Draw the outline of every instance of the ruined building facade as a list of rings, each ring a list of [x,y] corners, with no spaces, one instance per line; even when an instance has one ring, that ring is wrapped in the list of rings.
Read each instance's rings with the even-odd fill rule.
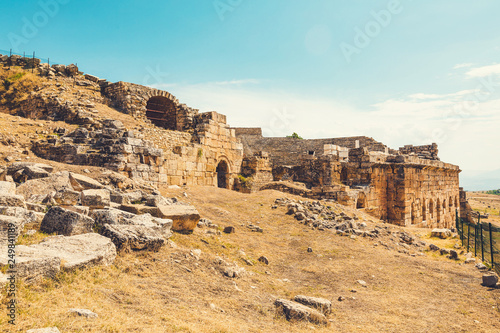
[[[265,138],[259,128],[230,128],[225,116],[216,112],[200,112],[181,103],[169,92],[125,82],[112,83],[100,82],[101,93],[106,103],[120,111],[150,122],[163,130],[155,134],[160,136],[156,145],[123,128],[103,128],[86,133],[51,139],[34,144],[38,154],[70,163],[102,165],[133,178],[139,178],[160,184],[179,185],[207,185],[249,192],[264,189],[276,189],[309,197],[331,199],[352,207],[362,209],[379,218],[398,225],[429,227],[453,227],[456,210],[460,210],[459,186],[459,167],[439,161],[437,145],[421,146],[405,146],[396,151],[369,137],[354,137],[307,140],[288,138]]]

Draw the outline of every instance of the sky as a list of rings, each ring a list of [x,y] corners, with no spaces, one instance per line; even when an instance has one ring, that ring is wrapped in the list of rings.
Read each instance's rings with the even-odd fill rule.
[[[150,86],[169,91],[182,102],[203,112],[214,110],[226,115],[232,127],[261,127],[265,136],[285,136],[296,132],[304,138],[321,138],[366,135],[397,149],[406,144],[420,145],[437,142],[441,160],[461,166],[461,183],[466,189],[477,190],[500,188],[500,50],[500,2],[492,0],[370,0],[155,0],[87,1],[67,0],[3,0],[0,6],[2,29],[0,36],[0,54],[9,51],[31,54],[54,63],[77,63],[81,70],[113,82],[124,81]]]

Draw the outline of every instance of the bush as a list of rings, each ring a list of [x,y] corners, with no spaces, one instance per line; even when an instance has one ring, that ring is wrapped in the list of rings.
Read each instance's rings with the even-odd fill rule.
[[[35,75],[16,68],[9,70],[0,70],[0,104],[13,108],[19,107],[21,103],[30,96],[31,92],[36,91],[41,84],[41,79]]]
[[[302,139],[304,139],[295,132],[292,132],[294,133],[290,136],[287,136],[287,138]]]

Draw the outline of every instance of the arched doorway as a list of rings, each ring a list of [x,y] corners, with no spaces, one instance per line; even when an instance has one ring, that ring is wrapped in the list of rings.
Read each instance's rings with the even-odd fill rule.
[[[217,166],[216,170],[217,174],[217,186],[220,188],[228,188],[228,178],[229,170],[227,162],[223,160],[221,160]]]
[[[146,110],[146,116],[151,122],[157,126],[162,127],[166,129],[173,130],[178,130],[177,125],[177,117],[175,104],[169,99],[165,97],[160,96],[156,96],[150,98],[147,103]]]
[[[341,183],[345,185],[347,185],[348,181],[348,173],[347,168],[343,167],[341,170],[340,179]]]
[[[358,198],[356,204],[356,208],[359,209],[366,208],[367,202],[366,204],[367,199],[365,193],[361,192],[360,194],[359,192]]]
[[[442,211],[441,203],[440,199],[437,199],[436,208],[437,223],[440,223],[441,221],[441,209]]]
[[[429,202],[429,218],[432,220],[434,217],[434,204],[432,198]]]
[[[426,203],[425,200],[422,205],[422,221],[426,221],[427,219]]]

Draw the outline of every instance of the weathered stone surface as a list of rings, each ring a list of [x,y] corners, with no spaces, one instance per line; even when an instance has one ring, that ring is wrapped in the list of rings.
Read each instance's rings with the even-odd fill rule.
[[[160,215],[159,217],[166,219],[171,219],[173,222],[172,230],[179,231],[192,231],[196,227],[199,220],[200,220],[200,216],[197,210],[193,206],[187,205],[170,205],[166,206],[159,206],[158,208]]]
[[[98,189],[103,189],[105,185],[103,185],[97,181],[89,177],[79,174],[71,172],[69,174],[69,178],[71,183],[74,188],[79,190]]]
[[[97,314],[89,310],[85,309],[80,309],[72,308],[74,309],[70,309],[68,312],[75,315],[80,316],[87,318],[97,318],[98,316]]]
[[[63,235],[68,236],[88,233],[92,232],[92,228],[94,223],[93,219],[82,214],[59,207],[52,207],[46,214],[41,224],[40,229],[43,232],[51,234],[56,233],[59,235]]]
[[[0,181],[0,195],[15,195],[16,193],[16,184],[12,182]]]
[[[69,190],[65,190],[57,192],[53,197],[53,198],[57,204],[62,205],[72,206],[77,204],[80,198],[80,192],[75,191],[71,190],[67,189]]]
[[[223,232],[229,234],[233,233],[235,232],[235,228],[231,226],[228,226],[224,228]]]
[[[150,215],[161,217],[161,215],[158,207],[154,207],[148,206],[141,204],[122,204],[118,209],[132,213],[136,215],[147,214],[152,214]]]
[[[431,232],[431,237],[437,237],[443,239],[447,239],[445,238],[451,237],[452,234],[450,230],[448,229],[433,229]]]
[[[149,214],[144,214],[140,215],[136,215],[129,219],[123,219],[122,223],[126,224],[135,225],[141,225],[155,230],[160,233],[163,237],[167,237],[167,238],[171,236],[171,230],[173,223],[173,221],[169,219],[165,219],[159,218],[154,217]]]
[[[27,283],[35,282],[37,280],[42,277],[54,278],[60,270],[61,262],[60,258],[54,257],[25,257],[17,253],[19,248],[22,250],[25,246],[17,246],[16,250],[16,277],[23,280]],[[0,256],[0,267],[9,267],[9,259],[7,256],[7,252],[5,249]]]
[[[484,286],[491,287],[495,287],[498,282],[498,278],[496,275],[492,274],[484,274],[482,277],[482,283]]]
[[[25,219],[12,216],[0,215],[0,245],[7,245],[9,237],[17,240],[17,239],[24,227],[25,223]]]
[[[131,225],[107,224],[102,227],[100,234],[111,239],[115,245],[118,251],[123,251],[127,252],[132,250],[133,251],[145,250],[152,251],[158,251],[165,241],[163,237],[158,232],[151,228],[141,225]]]
[[[54,194],[58,192],[67,191],[72,191],[74,190],[70,182],[68,172],[60,172],[49,175],[49,177],[38,179],[29,180],[22,184],[17,187],[17,194],[23,195],[26,199],[26,201],[37,203],[41,203],[43,199],[49,194],[53,192]]]
[[[109,206],[111,201],[110,198],[110,191],[105,189],[92,189],[88,190],[81,191],[81,205],[88,206],[92,208],[103,208]]]
[[[18,195],[0,194],[0,206],[4,206],[19,207],[26,208],[25,201],[24,203],[24,198],[22,195]]]
[[[28,210],[24,208],[18,207],[0,206],[0,215],[12,216],[18,218],[23,219],[24,224],[29,223],[37,222],[38,221],[38,217],[35,213]]]
[[[322,298],[311,297],[302,295],[298,295],[294,297],[294,301],[310,307],[312,307],[316,309],[325,315],[330,313],[332,304],[331,303],[328,299]]]
[[[283,299],[277,299],[274,303],[277,309],[277,311],[286,316],[287,320],[294,321],[307,321],[318,324],[326,324],[327,322],[325,315],[314,309],[306,306],[302,304],[287,300]]]
[[[56,327],[46,327],[48,328],[33,329],[27,330],[26,333],[60,333],[60,330]]]
[[[45,238],[41,243],[29,246],[17,246],[16,251],[18,258],[59,258],[64,269],[68,270],[99,265],[107,265],[112,264],[116,257],[116,247],[109,238],[93,233],[71,236],[53,236]]]

